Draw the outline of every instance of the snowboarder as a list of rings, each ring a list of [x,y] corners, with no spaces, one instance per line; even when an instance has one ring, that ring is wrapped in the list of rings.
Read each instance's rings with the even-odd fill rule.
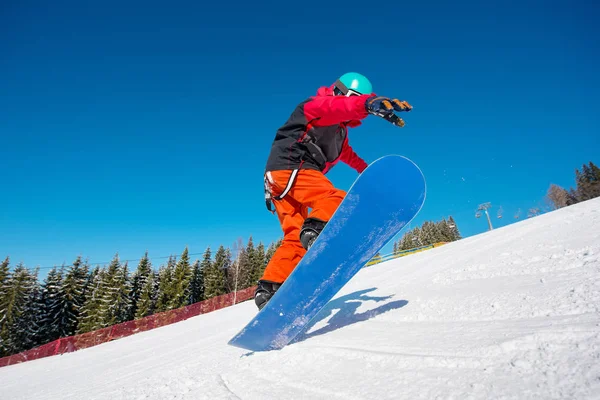
[[[283,241],[270,260],[260,280],[254,296],[257,307],[261,310],[300,261],[342,201],[346,193],[333,185],[325,175],[340,160],[361,174],[368,164],[355,153],[349,143],[347,127],[356,127],[370,114],[379,116],[400,127],[404,126],[404,121],[396,115],[394,111],[410,111],[413,107],[405,101],[378,96],[372,92],[372,85],[366,77],[358,73],[351,72],[343,75],[331,86],[319,88],[316,95],[300,103],[283,126],[278,129],[266,165],[264,179],[266,204],[269,211],[277,214],[284,236]]]

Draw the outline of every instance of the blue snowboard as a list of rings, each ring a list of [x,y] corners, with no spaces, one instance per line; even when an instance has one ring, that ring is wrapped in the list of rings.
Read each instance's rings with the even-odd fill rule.
[[[417,215],[425,201],[426,187],[424,176],[417,165],[407,158],[395,155],[389,155],[376,160],[359,176],[334,214],[317,239],[288,278],[266,305],[228,344],[234,346],[254,351],[281,349],[301,333],[310,321],[367,262]]]

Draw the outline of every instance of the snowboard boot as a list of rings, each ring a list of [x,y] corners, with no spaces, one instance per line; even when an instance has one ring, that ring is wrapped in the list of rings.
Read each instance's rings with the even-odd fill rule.
[[[259,280],[257,289],[256,289],[254,297],[255,303],[260,311],[267,303],[279,288],[283,284],[264,280]]]
[[[307,250],[311,247],[314,242],[327,223],[327,221],[323,221],[319,219],[313,218],[307,218],[304,222],[300,232],[300,241],[303,247]]]

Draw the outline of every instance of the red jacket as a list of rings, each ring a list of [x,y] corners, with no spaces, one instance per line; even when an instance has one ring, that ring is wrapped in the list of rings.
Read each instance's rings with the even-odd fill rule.
[[[367,163],[355,153],[349,143],[348,134],[348,128],[360,126],[361,120],[368,116],[365,106],[366,99],[373,94],[347,97],[333,95],[333,87],[320,87],[315,96],[304,101],[297,106],[288,119],[278,130],[275,136],[265,169],[267,171],[303,169],[314,169],[327,173],[337,162],[342,161],[360,173],[367,167]]]

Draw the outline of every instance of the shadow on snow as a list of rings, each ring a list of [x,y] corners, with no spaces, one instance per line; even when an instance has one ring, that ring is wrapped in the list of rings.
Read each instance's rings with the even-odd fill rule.
[[[330,332],[359,322],[364,321],[386,312],[404,307],[409,301],[403,300],[393,301],[382,305],[374,309],[360,313],[356,313],[359,307],[364,301],[374,301],[378,303],[390,299],[393,295],[383,297],[371,296],[366,294],[378,288],[371,288],[354,292],[330,301],[311,321],[306,327],[290,344],[304,341],[304,340]],[[334,313],[335,310],[340,310],[329,320],[327,325],[313,332],[307,334],[315,325],[324,320]]]

